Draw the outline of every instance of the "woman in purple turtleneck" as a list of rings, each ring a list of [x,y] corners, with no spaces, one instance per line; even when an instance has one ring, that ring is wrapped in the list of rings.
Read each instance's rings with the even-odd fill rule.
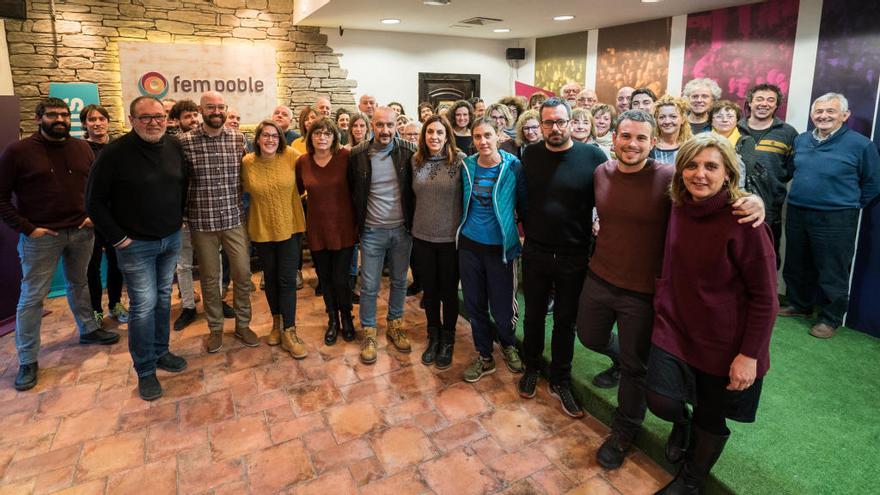
[[[652,346],[648,367],[648,406],[654,414],[674,424],[666,449],[667,457],[674,463],[685,460],[675,479],[658,494],[697,494],[709,472],[719,457],[730,434],[725,419],[743,422],[754,422],[763,379],[769,367],[769,341],[778,308],[775,255],[769,227],[738,224],[728,205],[746,194],[739,187],[739,167],[734,149],[726,139],[706,133],[699,135],[683,144],[678,154],[670,192],[673,205],[668,227],[661,279],[657,280],[654,302],[655,314]],[[693,404],[693,416],[688,412],[687,403]]]

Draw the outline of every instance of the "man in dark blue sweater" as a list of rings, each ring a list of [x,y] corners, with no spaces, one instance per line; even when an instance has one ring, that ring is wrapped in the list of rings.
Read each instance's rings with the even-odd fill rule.
[[[847,99],[842,94],[828,93],[814,100],[810,117],[816,129],[799,135],[794,142],[793,178],[789,194],[786,227],[786,257],[783,274],[787,287],[788,306],[780,309],[779,316],[812,316],[815,304],[819,306],[818,322],[809,331],[816,338],[831,338],[841,324],[848,305],[849,278],[861,208],[867,206],[880,192],[880,159],[876,146],[868,139],[843,124],[850,116]]]

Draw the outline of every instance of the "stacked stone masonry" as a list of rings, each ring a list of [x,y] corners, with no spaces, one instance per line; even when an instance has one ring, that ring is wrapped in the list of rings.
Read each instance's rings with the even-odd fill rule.
[[[274,47],[276,51],[278,95],[279,102],[296,108],[313,103],[319,95],[328,95],[335,106],[354,107],[353,89],[357,83],[347,78],[347,71],[340,67],[339,58],[327,44],[327,38],[316,27],[296,26],[292,23],[293,0],[112,0],[68,0],[55,2],[54,17],[49,1],[27,0],[27,20],[5,20],[6,32],[15,94],[21,97],[20,121],[22,130],[28,134],[36,129],[33,111],[38,101],[48,95],[49,82],[93,82],[98,84],[101,100],[111,114],[114,133],[121,132],[127,103],[122,101],[118,47],[118,41],[143,41],[161,43],[202,43],[211,44],[250,43]]]

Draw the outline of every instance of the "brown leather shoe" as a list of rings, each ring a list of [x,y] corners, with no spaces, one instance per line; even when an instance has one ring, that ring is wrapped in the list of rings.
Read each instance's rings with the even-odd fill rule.
[[[275,346],[281,344],[281,335],[283,328],[283,322],[282,315],[273,315],[273,326],[267,339],[267,344],[271,346]]]
[[[296,334],[296,327],[294,326],[283,330],[281,340],[281,344],[282,348],[290,353],[293,358],[298,359],[303,359],[308,356],[308,352],[304,343]]]
[[[223,345],[223,333],[222,328],[218,330],[211,330],[208,337],[207,348],[207,352],[212,353],[218,352],[222,349]]]
[[[778,312],[778,316],[783,317],[808,317],[812,316],[811,314],[798,309],[792,306],[786,306],[781,308]]]
[[[377,358],[377,344],[376,340],[377,334],[377,329],[374,327],[363,327],[364,335],[364,339],[361,347],[360,358],[364,364],[372,364],[376,362]]]
[[[397,319],[393,320],[387,320],[386,339],[400,352],[407,353],[411,352],[411,344],[405,329],[403,328],[402,319]]]
[[[259,346],[260,342],[258,337],[250,328],[247,327],[243,328],[235,329],[234,336],[239,339],[243,342],[245,346],[252,347]]]
[[[811,329],[809,333],[813,336],[817,338],[823,339],[827,339],[831,338],[836,334],[837,328],[824,323],[816,323]]]

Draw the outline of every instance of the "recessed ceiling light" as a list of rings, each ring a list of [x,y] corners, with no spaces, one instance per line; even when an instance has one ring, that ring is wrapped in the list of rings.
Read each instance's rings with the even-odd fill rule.
[[[431,6],[445,6],[450,4],[452,2],[449,0],[423,0],[423,4]]]
[[[574,19],[576,17],[573,15],[559,15],[561,16],[556,16],[552,19],[555,21],[566,21]]]
[[[384,18],[386,19],[381,19],[381,23],[389,25],[398,24],[401,22],[400,19],[392,18]]]
[[[507,33],[511,31],[509,28],[496,28],[498,29],[493,29],[493,32],[498,33]]]
[[[663,0],[641,0],[642,3],[658,3],[662,1]]]

